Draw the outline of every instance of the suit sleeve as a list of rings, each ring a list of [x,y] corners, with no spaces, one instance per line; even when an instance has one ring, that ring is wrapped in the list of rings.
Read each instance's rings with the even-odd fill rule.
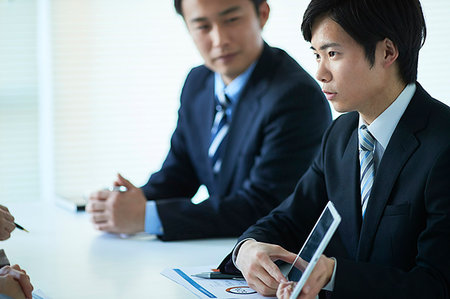
[[[253,165],[248,175],[235,192],[223,198],[213,198],[216,194],[211,194],[211,198],[197,205],[192,204],[189,200],[181,199],[164,200],[158,203],[158,210],[164,229],[163,240],[185,239],[215,237],[236,237],[260,218],[266,215],[292,192],[296,182],[307,169],[317,152],[323,133],[331,122],[330,110],[320,91],[316,86],[299,83],[278,96],[278,104],[273,107],[267,115],[259,131],[262,137],[258,156],[251,157]]]

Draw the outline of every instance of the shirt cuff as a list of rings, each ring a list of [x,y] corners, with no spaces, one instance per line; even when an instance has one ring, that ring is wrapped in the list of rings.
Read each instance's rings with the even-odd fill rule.
[[[163,235],[164,231],[161,222],[157,209],[156,202],[152,200],[151,201],[147,201],[146,205],[145,218],[145,232],[151,234],[159,235]]]
[[[236,263],[236,259],[237,259],[238,252],[240,248],[243,243],[249,240],[256,240],[252,238],[246,238],[239,242],[234,248],[232,252],[232,261],[235,267],[240,271]]]
[[[337,266],[337,262],[336,258],[332,257],[331,258],[335,261],[332,276],[328,284],[323,287],[322,289],[328,291],[332,291],[334,290],[335,278],[336,270]]]

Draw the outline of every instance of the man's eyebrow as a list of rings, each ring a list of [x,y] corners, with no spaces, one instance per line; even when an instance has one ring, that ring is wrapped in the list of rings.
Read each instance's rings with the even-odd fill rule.
[[[336,43],[332,42],[334,43],[329,43],[323,44],[320,48],[320,50],[324,50],[331,47],[340,47],[342,46],[338,43]],[[310,49],[315,50],[317,50],[312,46],[311,45]]]
[[[205,17],[197,17],[199,18],[194,18],[190,20],[190,23],[203,22],[207,21],[208,19]]]
[[[222,16],[232,13],[241,9],[242,8],[238,6],[234,6],[232,7],[231,7],[219,13],[219,16]]]
[[[220,12],[218,15],[222,17],[222,16],[226,16],[228,14],[241,10],[241,7],[237,6],[233,6]],[[198,17],[190,20],[191,23],[200,22],[204,22],[208,20],[208,18],[204,17]]]

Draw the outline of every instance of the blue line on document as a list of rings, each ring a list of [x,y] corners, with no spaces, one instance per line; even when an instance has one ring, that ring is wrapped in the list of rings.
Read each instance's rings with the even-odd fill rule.
[[[179,269],[172,269],[177,273],[194,287],[201,292],[210,298],[217,298],[217,297],[201,286],[186,274],[181,270]]]

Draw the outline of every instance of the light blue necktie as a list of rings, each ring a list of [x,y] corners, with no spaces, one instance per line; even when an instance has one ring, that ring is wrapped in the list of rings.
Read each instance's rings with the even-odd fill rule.
[[[231,109],[231,102],[224,92],[223,92],[218,95],[218,102],[216,106],[216,113],[213,125],[211,131],[211,140],[209,149],[208,154],[211,160],[213,171],[216,175],[220,171],[221,167],[222,160],[222,156],[224,149],[225,143],[224,141],[227,135],[229,127],[229,117],[227,114],[227,110]]]
[[[371,191],[375,175],[374,160],[374,149],[375,139],[371,133],[367,129],[367,125],[362,125],[359,130],[359,145],[360,167],[360,175],[361,195],[362,215],[364,219],[364,217],[367,206],[368,201]]]

